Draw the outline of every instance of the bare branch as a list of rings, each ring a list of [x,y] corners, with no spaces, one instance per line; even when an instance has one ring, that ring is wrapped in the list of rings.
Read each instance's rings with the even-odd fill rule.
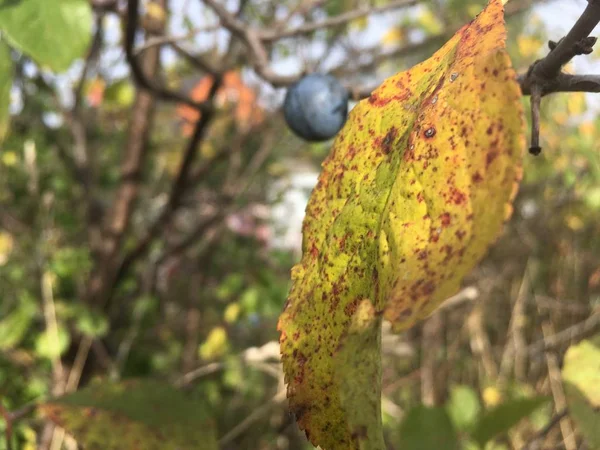
[[[203,113],[207,113],[211,106],[211,102],[197,102],[181,93],[169,90],[157,84],[152,77],[146,75],[139,64],[134,49],[134,42],[138,26],[139,4],[139,0],[128,0],[128,4],[125,37],[125,50],[127,61],[129,65],[134,79],[141,87],[151,92],[159,98],[166,101],[180,103],[188,105]]]
[[[348,23],[352,21],[366,16],[380,14],[384,12],[407,7],[412,6],[419,3],[419,0],[395,0],[387,4],[379,6],[375,6],[367,5],[321,21],[313,23],[306,23],[295,28],[291,28],[286,30],[266,30],[259,33],[259,37],[262,41],[267,42],[302,35],[309,34],[315,31],[327,28],[334,28]]]
[[[600,312],[592,315],[589,318],[553,335],[543,339],[528,346],[524,351],[531,356],[538,354],[545,351],[550,351],[576,340],[584,339],[584,337],[592,335],[600,329]]]
[[[586,54],[590,52],[589,48],[595,43],[595,39],[591,40],[585,40],[600,21],[600,1],[596,0],[588,0],[588,5],[580,17],[565,37],[559,41],[547,56],[534,65],[531,76],[547,80],[553,78],[558,75],[563,65],[569,62],[575,55]]]
[[[113,287],[121,280],[134,262],[139,258],[144,255],[149,246],[160,233],[163,229],[165,225],[169,223],[178,207],[186,187],[190,172],[197,153],[197,149],[199,144],[204,138],[208,125],[211,121],[213,116],[212,106],[207,112],[202,114],[196,124],[193,134],[187,144],[183,159],[176,178],[172,186],[168,201],[158,218],[151,224],[146,234],[138,243],[123,259],[117,270]],[[217,91],[221,85],[222,79],[219,77],[214,80],[208,99],[211,104]]]

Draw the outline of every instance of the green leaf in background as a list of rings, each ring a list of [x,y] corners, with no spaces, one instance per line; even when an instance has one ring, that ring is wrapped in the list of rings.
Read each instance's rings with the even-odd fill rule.
[[[409,450],[459,450],[457,435],[450,418],[445,408],[433,408],[422,406],[417,406],[409,411],[401,424],[399,448]]]
[[[13,348],[18,345],[22,341],[35,317],[37,312],[37,307],[35,301],[27,295],[22,295],[18,305],[13,310],[0,320],[0,350],[5,350]]]
[[[65,327],[59,325],[57,329],[57,337],[51,333],[45,332],[39,335],[36,340],[35,349],[38,356],[50,359],[58,358],[60,356],[66,351],[71,341],[69,333]]]
[[[0,142],[5,138],[8,128],[10,117],[9,109],[10,103],[10,96],[14,73],[14,68],[10,53],[10,50],[5,41],[0,39]]]
[[[105,336],[109,330],[109,322],[107,316],[99,312],[86,309],[77,317],[76,327],[81,333],[92,338],[100,338]]]
[[[67,69],[74,60],[82,56],[88,47],[91,35],[92,23],[92,13],[88,0],[0,0],[0,30],[10,44],[29,55],[38,63],[43,66],[47,66],[55,71],[62,71]]]
[[[506,432],[523,419],[531,414],[537,409],[548,401],[549,397],[533,397],[531,398],[523,398],[510,400],[487,411],[484,414],[475,426],[472,435],[473,439],[483,448],[485,444],[499,434]]]
[[[600,449],[600,348],[591,342],[586,340],[570,347],[565,356],[562,373],[570,415],[576,423],[591,449]]]
[[[462,385],[452,387],[450,394],[450,398],[446,406],[447,411],[457,429],[462,431],[470,429],[476,421],[481,409],[481,405],[478,397],[475,391],[470,387]]]
[[[149,380],[130,380],[122,383],[103,383],[93,384],[82,390],[42,404],[40,408],[45,416],[74,436],[80,445],[88,450],[138,449],[151,450],[190,449],[218,450],[214,426],[207,417],[203,405],[190,399],[189,395],[177,390],[168,384]]]

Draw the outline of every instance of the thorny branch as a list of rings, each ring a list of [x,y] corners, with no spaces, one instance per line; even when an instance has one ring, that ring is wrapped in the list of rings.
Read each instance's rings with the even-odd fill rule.
[[[546,57],[534,63],[525,75],[519,79],[523,93],[531,93],[532,97],[531,105],[534,122],[532,130],[530,153],[536,155],[542,151],[539,145],[539,110],[542,96],[554,92],[568,91],[569,92],[581,90],[591,92],[600,92],[600,76],[585,75],[581,76],[568,75],[561,72],[562,67],[577,55],[588,54],[592,52],[592,48],[597,38],[588,36],[600,21],[600,0],[588,0],[587,7],[566,36],[557,43],[550,42],[550,52]]]

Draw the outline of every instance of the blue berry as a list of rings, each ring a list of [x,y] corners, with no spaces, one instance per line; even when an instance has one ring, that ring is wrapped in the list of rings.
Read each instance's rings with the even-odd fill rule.
[[[311,74],[304,77],[294,84],[290,86],[286,94],[283,110],[285,119],[288,125],[297,136],[308,141],[324,141],[333,138],[346,122],[348,109],[349,93],[336,78],[330,75],[316,74]]]

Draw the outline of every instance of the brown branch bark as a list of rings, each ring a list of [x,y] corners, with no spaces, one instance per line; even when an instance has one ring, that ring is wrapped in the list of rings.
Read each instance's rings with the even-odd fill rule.
[[[126,29],[125,36],[125,53],[133,78],[138,85],[145,90],[150,92],[162,100],[171,102],[180,103],[190,106],[203,113],[207,113],[211,106],[210,102],[197,102],[190,98],[178,92],[169,90],[157,83],[151,74],[147,74],[143,68],[139,63],[134,48],[134,42],[138,27],[139,13],[139,0],[128,0]],[[156,47],[150,47],[145,52],[152,52],[151,55],[158,54],[159,49]]]
[[[334,16],[318,22],[306,23],[294,28],[279,30],[266,30],[259,33],[259,37],[262,41],[267,42],[275,41],[285,38],[294,37],[309,34],[315,31],[327,28],[335,28],[360,18],[371,15],[379,14],[397,9],[409,7],[418,4],[420,0],[396,0],[380,6],[373,6],[369,5]]]
[[[138,196],[142,165],[146,154],[149,134],[155,105],[155,92],[140,83],[133,105],[126,146],[120,168],[121,180],[115,194],[114,201],[107,213],[102,231],[102,240],[97,264],[90,277],[88,285],[88,302],[99,307],[104,306],[108,299],[107,297],[114,287],[120,247],[129,223],[135,202]],[[154,79],[158,73],[159,63],[159,48],[147,49],[143,56],[141,65],[135,60],[134,64],[142,79]],[[127,54],[131,54],[134,39],[137,27],[138,0],[130,0],[129,4],[127,28],[125,44]],[[166,4],[166,0],[161,0],[163,8]]]
[[[212,119],[213,115],[213,110],[211,107],[207,112],[202,114],[200,118],[197,122],[192,136],[187,144],[183,159],[177,175],[172,187],[167,203],[157,219],[150,225],[146,234],[135,246],[131,251],[126,254],[116,269],[115,277],[111,287],[115,287],[124,276],[135,261],[145,254],[149,246],[171,220],[180,203],[185,190],[190,172],[197,154],[197,150],[198,146],[205,136],[208,126]],[[208,99],[211,103],[221,83],[221,77],[214,80]]]

